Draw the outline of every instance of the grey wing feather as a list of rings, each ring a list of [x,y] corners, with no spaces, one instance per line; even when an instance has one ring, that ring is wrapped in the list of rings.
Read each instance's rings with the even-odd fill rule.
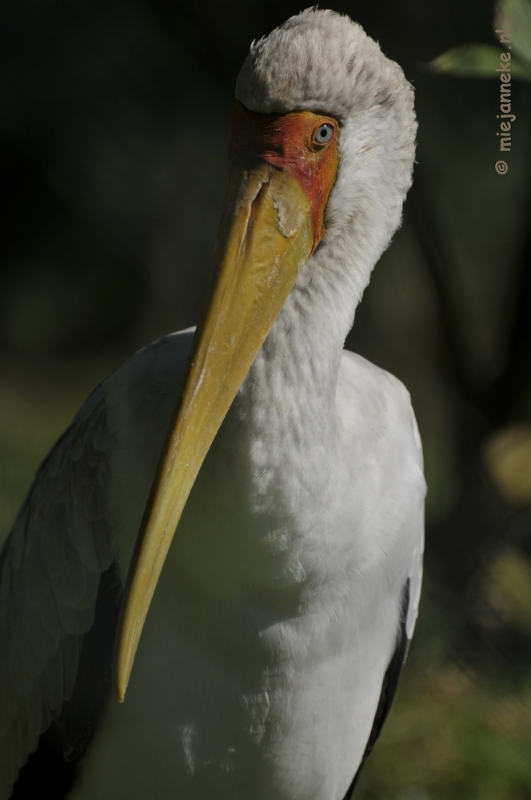
[[[0,800],[7,800],[20,768],[37,746],[39,737],[60,714],[64,703],[72,697],[78,668],[82,637],[92,626],[101,574],[110,568],[113,556],[111,530],[106,514],[106,487],[111,445],[102,390],[98,389],[91,396],[40,467],[34,482],[0,554]]]

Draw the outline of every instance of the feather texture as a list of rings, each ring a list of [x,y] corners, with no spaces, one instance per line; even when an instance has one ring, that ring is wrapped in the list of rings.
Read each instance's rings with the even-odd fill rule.
[[[60,714],[64,704],[73,695],[83,636],[92,626],[100,577],[110,566],[112,559],[112,543],[105,496],[111,446],[102,391],[95,391],[42,464],[0,555],[0,799],[8,798],[19,769],[36,747],[40,736]]]

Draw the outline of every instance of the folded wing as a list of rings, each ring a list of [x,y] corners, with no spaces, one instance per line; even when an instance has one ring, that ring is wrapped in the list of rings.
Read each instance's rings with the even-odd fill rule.
[[[95,390],[40,467],[34,482],[0,554],[0,800],[8,800],[20,768],[37,746],[41,734],[49,728],[51,722],[62,717],[63,746],[71,752],[88,734],[73,723],[67,707],[75,692],[76,680],[84,680],[79,666],[84,636],[93,625],[101,577],[105,572],[108,583],[113,561],[111,527],[107,512],[106,492],[111,444],[102,390]]]

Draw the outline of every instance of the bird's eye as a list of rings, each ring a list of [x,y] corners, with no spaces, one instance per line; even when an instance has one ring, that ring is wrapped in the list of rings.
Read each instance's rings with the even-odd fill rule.
[[[323,123],[318,126],[314,132],[313,139],[314,143],[321,146],[326,144],[330,142],[334,134],[334,126],[330,123]]]

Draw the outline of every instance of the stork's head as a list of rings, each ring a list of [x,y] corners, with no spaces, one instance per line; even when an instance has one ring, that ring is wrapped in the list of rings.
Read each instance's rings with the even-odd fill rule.
[[[369,254],[374,261],[389,241],[399,223],[403,201],[410,186],[415,149],[416,122],[413,104],[413,90],[399,65],[385,57],[377,44],[351,19],[332,11],[309,9],[290,19],[267,37],[253,44],[237,80],[236,97],[247,110],[263,115],[286,114],[306,111],[331,117],[338,124],[338,153],[341,161],[334,186],[327,200],[325,211],[325,228],[330,239],[335,233],[346,236],[353,220],[361,222],[356,233],[366,238],[374,237],[377,252]]]
[[[168,550],[183,509],[201,465],[232,402],[298,278],[317,248],[329,248],[332,242],[359,250],[362,238],[366,265],[374,263],[399,223],[403,199],[411,181],[416,126],[411,88],[398,65],[384,57],[377,44],[347,17],[328,11],[306,10],[252,46],[236,85],[237,102],[232,114],[229,183],[216,251],[208,302],[197,332],[184,389],[173,419],[140,532],[130,571],[117,650],[116,679],[118,698],[123,699],[144,621]]]

